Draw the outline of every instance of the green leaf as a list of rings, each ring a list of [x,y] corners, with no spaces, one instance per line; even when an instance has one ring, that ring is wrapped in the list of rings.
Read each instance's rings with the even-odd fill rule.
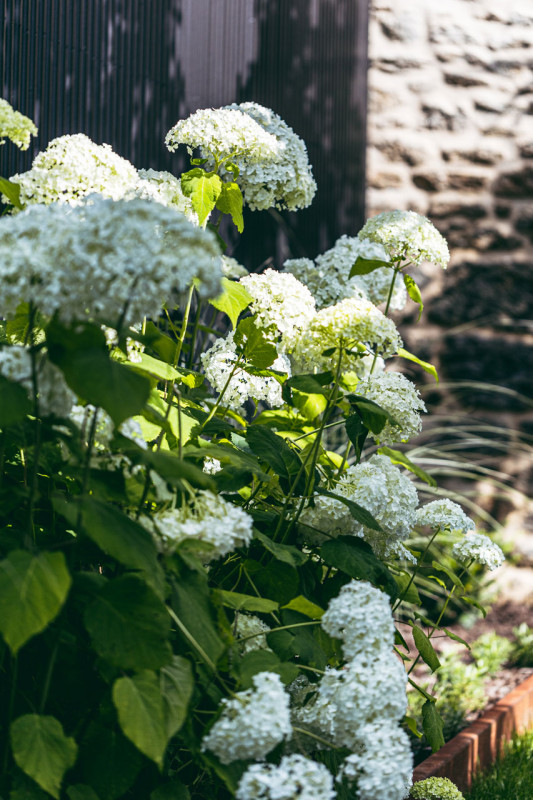
[[[174,364],[176,360],[177,348],[177,344],[167,335],[162,333],[151,320],[147,320],[145,327],[145,332],[144,336],[148,341],[151,348],[168,364]],[[134,335],[137,333],[132,331]]]
[[[299,575],[297,570],[288,564],[278,561],[273,561],[266,566],[250,559],[244,563],[245,570],[251,577],[256,588],[262,597],[266,597],[276,601],[281,605],[288,603],[292,598],[301,593]]]
[[[96,652],[111,664],[122,669],[156,669],[171,662],[172,653],[168,639],[170,631],[170,618],[164,605],[149,586],[140,578],[134,575],[126,575],[109,581],[100,594],[85,610],[84,621]]]
[[[377,259],[365,259],[361,257],[358,257],[355,263],[351,268],[349,276],[350,278],[356,275],[363,275],[368,274],[382,267],[386,267],[391,268],[391,263]]]
[[[194,681],[191,663],[184,657],[174,655],[171,663],[160,670],[160,688],[163,701],[166,733],[168,741],[182,727],[186,719],[189,705],[194,689]]]
[[[414,641],[420,655],[424,661],[430,668],[432,672],[433,672],[440,668],[441,664],[430,640],[423,630],[414,624],[412,629],[413,633]]]
[[[347,506],[353,518],[358,522],[366,527],[379,532],[383,532],[381,526],[368,510],[354,501],[324,489],[317,489],[317,494],[328,496],[337,500],[341,503]]]
[[[61,552],[43,552],[34,557],[28,551],[14,550],[0,564],[0,632],[14,655],[34,635],[44,630],[60,611],[65,601],[72,582],[64,556]]]
[[[38,785],[29,777],[19,770],[18,769],[13,777],[13,786],[9,796],[9,800],[49,800],[49,794],[42,791]]]
[[[11,205],[20,210],[24,207],[20,201],[20,185],[2,177],[0,177],[0,191],[8,200]]]
[[[78,784],[71,786],[67,789],[67,793],[69,800],[99,800],[98,796],[90,786],[83,784]]]
[[[293,610],[313,619],[320,619],[325,612],[322,608],[302,595],[299,595],[291,600],[288,604],[284,605],[282,609]]]
[[[462,582],[456,574],[449,568],[443,564],[437,561],[433,560],[432,563],[433,568],[446,574],[454,584],[456,586],[459,588],[465,588]]]
[[[297,665],[289,662],[281,662],[276,654],[267,650],[262,649],[250,652],[244,655],[240,661],[239,666],[239,670],[242,688],[247,689],[253,687],[253,676],[264,671],[274,672],[280,675],[282,681],[286,684],[290,683],[299,675],[299,669]]]
[[[414,463],[402,452],[398,450],[384,446],[379,448],[378,453],[388,456],[393,464],[400,464],[405,467],[414,474],[429,485],[433,487],[437,486],[437,481],[420,467]]]
[[[321,555],[325,563],[358,580],[367,580],[374,585],[383,589],[395,600],[398,594],[396,583],[392,575],[385,565],[375,556],[370,546],[365,542],[357,537],[351,536],[343,536],[326,542],[320,549]]]
[[[461,644],[470,650],[471,648],[468,642],[467,642],[456,634],[452,632],[445,628],[440,628],[445,634],[449,638]]]
[[[419,305],[419,313],[417,321],[420,321],[424,306],[420,290],[414,279],[406,273],[405,272],[403,276],[406,289],[409,296],[413,301]]]
[[[318,394],[323,395],[327,393],[324,387],[331,383],[334,377],[331,371],[319,374],[306,374],[296,375],[292,377],[286,382],[288,387],[305,394]]]
[[[242,320],[237,327],[234,338],[235,343],[243,348],[243,354],[249,364],[254,367],[260,369],[265,369],[271,366],[278,356],[276,346],[267,340],[264,330],[257,325],[254,317],[249,317]]]
[[[164,575],[158,560],[157,549],[153,538],[145,528],[124,514],[116,507],[89,497],[82,501],[82,526],[85,533],[105,553],[113,557],[126,566],[140,571],[147,579],[156,592],[161,593],[164,582]],[[55,502],[56,508],[68,518],[69,507]],[[76,506],[70,505],[70,512],[77,511]]]
[[[433,376],[438,383],[439,377],[436,369],[434,365],[428,362],[425,362],[403,348],[399,348],[397,353],[398,357],[403,358],[417,364],[422,367],[423,370]]]
[[[391,414],[370,399],[356,395],[350,395],[349,399],[352,406],[360,416],[365,426],[374,434],[379,435],[388,421],[392,426],[397,425],[396,421]]]
[[[133,784],[144,760],[139,752],[122,734],[117,725],[111,727],[100,724],[92,723],[89,727],[86,735],[80,743],[80,752],[76,766],[76,770],[82,780],[93,788],[100,799],[104,800],[117,800],[123,796]]]
[[[294,494],[302,493],[305,489],[306,477],[299,457],[283,438],[279,436],[269,429],[260,425],[253,425],[248,428],[247,441],[253,452],[261,459],[265,461],[276,474],[292,483],[300,472],[300,478]]]
[[[242,233],[244,228],[243,213],[243,198],[241,190],[238,184],[234,182],[222,183],[222,190],[216,202],[216,206],[222,213],[230,215],[239,232]]]
[[[279,605],[277,602],[268,599],[236,592],[214,589],[212,592],[214,598],[223,605],[236,610],[245,610],[255,612],[269,613],[278,609]]]
[[[118,714],[120,726],[124,734],[135,746],[142,753],[162,768],[164,754],[168,740],[164,706],[158,675],[154,671],[145,670],[131,677],[122,677],[114,682],[112,690],[112,699]]]
[[[9,381],[0,375],[0,428],[8,426],[19,422],[32,412],[33,406],[29,398],[28,393],[25,388],[19,384]]]
[[[55,717],[29,714],[20,717],[13,722],[10,728],[10,735],[14,760],[20,769],[37,783],[40,787],[59,800],[61,785],[65,772],[73,766],[76,760],[78,748],[74,739],[65,735],[61,724]]]
[[[304,553],[295,546],[283,544],[275,542],[268,536],[255,529],[254,532],[254,538],[261,542],[264,548],[272,554],[278,560],[286,563],[294,567],[298,567],[305,563],[308,559],[308,555]]]
[[[199,167],[197,167],[181,175],[181,185],[183,193],[191,199],[193,208],[198,215],[200,225],[204,225],[203,224],[215,207],[218,198],[222,190],[222,182],[219,176],[213,172],[207,172]]]
[[[188,632],[189,636],[183,635],[187,645],[195,647],[191,640],[195,642],[215,665],[226,648],[219,636],[218,629],[215,623],[215,613],[211,600],[205,572],[195,572],[182,565],[179,576],[173,584],[171,607]]]
[[[186,481],[196,488],[210,490],[214,490],[216,485],[212,478],[195,465],[183,459],[181,459],[174,453],[147,451],[143,451],[141,458],[143,462],[148,464],[171,485],[179,487],[183,486],[182,481]]]
[[[403,721],[411,732],[418,738],[421,738],[423,734],[418,729],[416,721],[414,718],[406,715],[403,719]]]
[[[150,795],[150,800],[190,800],[190,794],[188,788],[175,779],[174,781],[169,782],[162,785],[153,790]]]
[[[233,329],[236,328],[238,319],[241,313],[249,306],[252,301],[252,297],[242,284],[223,277],[221,283],[223,290],[219,296],[209,301],[212,306],[218,310],[224,313],[230,318]]]
[[[48,349],[50,360],[62,370],[67,383],[74,392],[86,401],[107,411],[117,426],[126,419],[139,413],[147,402],[150,392],[150,381],[110,357],[105,342],[105,335],[95,325],[78,325],[67,328],[54,321],[48,327],[46,333]]]
[[[128,362],[130,369],[144,373],[162,380],[175,382],[184,384],[191,388],[195,388],[201,385],[205,377],[193,371],[175,367],[165,362],[155,358],[145,353],[141,353],[138,361],[132,363]]]
[[[410,584],[411,576],[404,573],[394,576],[399,590],[399,595],[403,601],[417,605],[421,605],[421,600],[417,589],[413,580]],[[407,588],[407,591],[405,595],[404,594]]]
[[[482,614],[485,619],[487,612],[483,605],[473,598],[463,595],[460,599],[470,605],[478,609]]]
[[[427,700],[422,707],[423,729],[429,744],[433,752],[437,752],[445,743],[443,733],[443,721],[438,711],[434,702]]]
[[[361,418],[358,414],[351,414],[345,421],[345,429],[349,439],[354,447],[356,455],[357,461],[360,460],[362,452],[369,430],[363,422]]]

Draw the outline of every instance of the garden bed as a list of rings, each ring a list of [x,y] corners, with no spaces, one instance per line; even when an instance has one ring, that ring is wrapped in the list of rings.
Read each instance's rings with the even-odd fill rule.
[[[533,727],[533,674],[481,715],[478,719],[448,742],[436,753],[432,755],[415,768],[413,780],[418,781],[432,776],[449,778],[464,792],[471,786],[474,773],[489,766],[495,761],[503,746],[512,736],[514,732],[522,733]]]

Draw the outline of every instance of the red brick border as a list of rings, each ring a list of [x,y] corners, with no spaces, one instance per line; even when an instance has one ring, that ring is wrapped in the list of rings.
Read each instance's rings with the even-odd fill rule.
[[[462,731],[414,769],[413,781],[419,781],[433,776],[450,778],[462,791],[466,791],[470,787],[474,773],[489,766],[494,762],[504,743],[511,738],[513,731],[522,732],[533,727],[533,675],[509,693],[471,725]]]

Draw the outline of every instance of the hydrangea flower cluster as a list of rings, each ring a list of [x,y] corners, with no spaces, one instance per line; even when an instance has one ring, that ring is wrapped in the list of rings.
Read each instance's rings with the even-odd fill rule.
[[[237,280],[249,274],[245,267],[240,264],[235,258],[223,255],[221,258],[221,270],[223,276],[229,279]]]
[[[260,650],[270,650],[266,638],[266,634],[270,632],[270,627],[255,615],[237,613],[235,619],[233,628],[233,632],[238,641],[239,647],[243,655],[249,652]]]
[[[464,796],[454,783],[447,778],[437,777],[433,777],[420,781],[418,781],[412,786],[411,793],[413,800],[464,800]]]
[[[283,756],[278,766],[268,763],[251,765],[246,771],[240,780],[236,795],[236,800],[333,800],[336,796],[333,785],[333,777],[325,766],[299,754]]]
[[[223,557],[239,547],[249,545],[253,535],[253,518],[238,506],[225,500],[222,496],[207,490],[199,490],[192,501],[181,508],[160,512],[153,518],[156,528],[168,546],[173,548],[182,541],[195,540],[208,546],[204,550],[200,550],[201,557],[206,562]]]
[[[38,130],[32,120],[13,108],[6,99],[0,99],[0,145],[5,143],[6,137],[21,150],[27,150],[30,144],[31,136],[37,136]]]
[[[337,241],[333,247],[316,258],[315,262],[305,258],[287,260],[283,268],[307,285],[314,296],[318,310],[350,297],[363,296],[377,305],[387,300],[393,273],[388,267],[381,267],[368,274],[349,278],[351,268],[359,257],[369,260],[389,261],[390,257],[383,246],[368,239],[343,235]],[[395,281],[390,306],[392,310],[402,309],[405,305],[407,295],[403,282]]]
[[[359,233],[360,239],[367,239],[380,244],[385,248],[391,259],[399,259],[408,261],[415,265],[419,265],[424,262],[431,262],[446,268],[450,257],[448,246],[444,238],[427,218],[412,211],[398,211],[384,212],[369,219]]]
[[[63,374],[55,365],[50,362],[44,353],[40,353],[37,357],[36,370],[37,396],[40,415],[44,417],[50,416],[67,417],[76,401],[76,396],[67,385],[64,379]],[[30,398],[34,400],[34,388],[32,372],[32,361],[29,349],[22,346],[13,345],[0,348],[0,375],[12,382],[20,384],[27,392]]]
[[[240,185],[246,204],[253,210],[264,210],[274,207],[295,211],[311,204],[317,188],[308,159],[307,149],[302,139],[273,111],[256,103],[246,102],[241,104],[228,106],[229,109],[243,112],[270,135],[276,137],[277,149],[273,158],[257,161],[249,158],[247,151],[233,159],[241,171],[236,180]]]
[[[360,747],[344,760],[339,776],[349,783],[357,782],[357,800],[375,800],[383,798],[390,800],[402,800],[408,796],[412,781],[413,763],[409,738],[403,729],[396,725],[392,726],[383,725],[380,721],[363,726],[360,731]]]
[[[251,164],[265,161],[269,162],[276,158],[280,149],[280,145],[275,136],[267,131],[252,118],[237,106],[231,106],[215,109],[202,109],[195,112],[186,119],[178,121],[166,134],[165,143],[170,152],[174,152],[180,144],[185,144],[191,156],[194,149],[200,149],[203,158],[211,156],[219,162],[230,160],[234,162],[236,158],[244,155],[247,163]]]
[[[191,200],[183,194],[180,180],[167,171],[158,171],[151,169],[146,170],[140,169],[138,173],[138,180],[134,189],[128,192],[127,199],[135,197],[153,201],[174,209],[184,214],[191,223],[198,224],[198,217],[192,206]]]
[[[71,420],[80,428],[83,438],[87,439],[89,430],[96,411],[97,418],[94,436],[94,447],[97,451],[104,452],[108,450],[115,431],[115,426],[110,416],[102,409],[96,410],[94,406],[90,405],[75,405],[71,410],[69,415]],[[143,449],[148,448],[138,421],[130,418],[122,422],[116,430],[123,436],[129,439]]]
[[[426,411],[426,407],[413,383],[400,373],[390,372],[384,372],[361,381],[357,387],[357,394],[373,401],[390,414],[397,424],[393,425],[389,420],[380,433],[371,436],[382,444],[392,444],[402,441],[406,441],[420,432],[422,425],[421,417],[419,412]]]
[[[279,351],[291,353],[303,329],[312,321],[316,313],[314,300],[308,288],[292,275],[288,273],[281,273],[275,270],[267,269],[261,274],[251,274],[241,278],[240,282],[252,297],[250,309],[256,316],[256,322],[259,327],[266,329],[274,327],[281,338]]]
[[[343,651],[347,659],[352,659],[366,652],[378,651],[382,649],[392,649],[394,641],[394,628],[389,599],[385,594],[366,581],[352,581],[343,586],[338,596],[329,602],[327,610],[321,619],[321,627],[332,637],[341,639],[343,643]]]
[[[280,407],[283,403],[281,384],[274,377],[262,377],[249,374],[241,367],[237,367],[226,388],[226,385],[237,360],[237,346],[234,340],[234,335],[231,331],[226,337],[218,339],[208,351],[200,356],[207,379],[219,394],[225,389],[223,401],[226,406],[239,413],[244,413],[243,405],[248,399],[252,399],[256,402],[264,401],[271,407]],[[291,375],[290,362],[286,356],[280,355],[275,360],[270,368]]]
[[[343,348],[341,371],[352,370],[363,378],[366,371],[365,366],[360,364],[362,355],[375,352],[386,358],[395,354],[402,345],[402,341],[394,323],[369,301],[362,298],[348,298],[335,305],[323,309],[314,316],[298,338],[294,347],[293,356],[298,371],[328,370],[334,365],[338,354],[332,355],[329,350]]]
[[[383,532],[378,532],[356,521],[351,515],[348,508],[340,501],[324,496],[315,497],[315,507],[306,509],[300,518],[303,523],[326,532],[331,536],[346,534],[359,536],[369,543],[379,558],[387,558],[396,557],[413,560],[412,556],[402,543],[411,533],[415,520],[415,514],[418,503],[418,496],[414,484],[385,455],[373,455],[369,460],[348,468],[336,487],[335,493],[355,502],[367,509],[374,517],[381,527]]]
[[[232,699],[222,698],[222,713],[202,741],[202,749],[212,751],[224,765],[234,761],[247,759],[262,760],[278,744],[290,735],[292,729],[289,708],[289,696],[285,691],[279,675],[271,672],[261,672],[252,677],[254,688],[239,692]]]
[[[164,302],[171,304],[189,287],[193,279],[199,279],[198,291],[202,297],[214,297],[220,292],[219,249],[214,235],[195,226],[171,209],[145,200],[115,201],[96,195],[75,208],[59,204],[33,206],[13,217],[5,217],[0,220],[0,288],[5,316],[13,315],[21,301],[32,302],[44,316],[52,317],[56,312],[64,322],[87,319],[113,325],[121,318],[124,326],[135,324],[145,316],[157,316]]]
[[[448,530],[465,534],[476,527],[473,520],[465,514],[462,508],[456,503],[447,498],[443,498],[428,503],[418,509],[416,513],[416,525],[421,526],[428,526],[435,530]]]
[[[47,204],[56,202],[74,204],[81,202],[83,198],[95,192],[113,199],[123,198],[128,192],[133,192],[138,182],[138,173],[130,162],[116,154],[108,144],[98,145],[82,133],[58,137],[50,142],[46,149],[36,156],[29,171],[14,175],[10,180],[20,186],[20,200],[23,205],[38,203]]]
[[[459,542],[455,544],[452,550],[452,554],[458,561],[465,562],[473,560],[480,564],[485,565],[491,572],[503,564],[505,558],[503,552],[500,547],[487,536],[483,534],[472,533],[468,533]]]

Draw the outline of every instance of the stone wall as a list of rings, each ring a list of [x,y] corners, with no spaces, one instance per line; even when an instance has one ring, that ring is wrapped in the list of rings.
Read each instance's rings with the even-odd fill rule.
[[[442,379],[487,381],[533,397],[533,0],[372,0],[370,31],[369,130],[367,216],[395,208],[412,209],[430,217],[449,242],[453,259],[446,274],[432,269],[421,273],[428,310],[413,334],[408,334],[407,346],[439,364]],[[460,410],[474,411],[482,417],[533,435],[532,409],[509,394],[471,391],[461,394]],[[521,489],[533,483],[532,464],[521,466]],[[447,404],[457,408],[457,401],[448,396]],[[516,459],[505,467],[516,471]]]

